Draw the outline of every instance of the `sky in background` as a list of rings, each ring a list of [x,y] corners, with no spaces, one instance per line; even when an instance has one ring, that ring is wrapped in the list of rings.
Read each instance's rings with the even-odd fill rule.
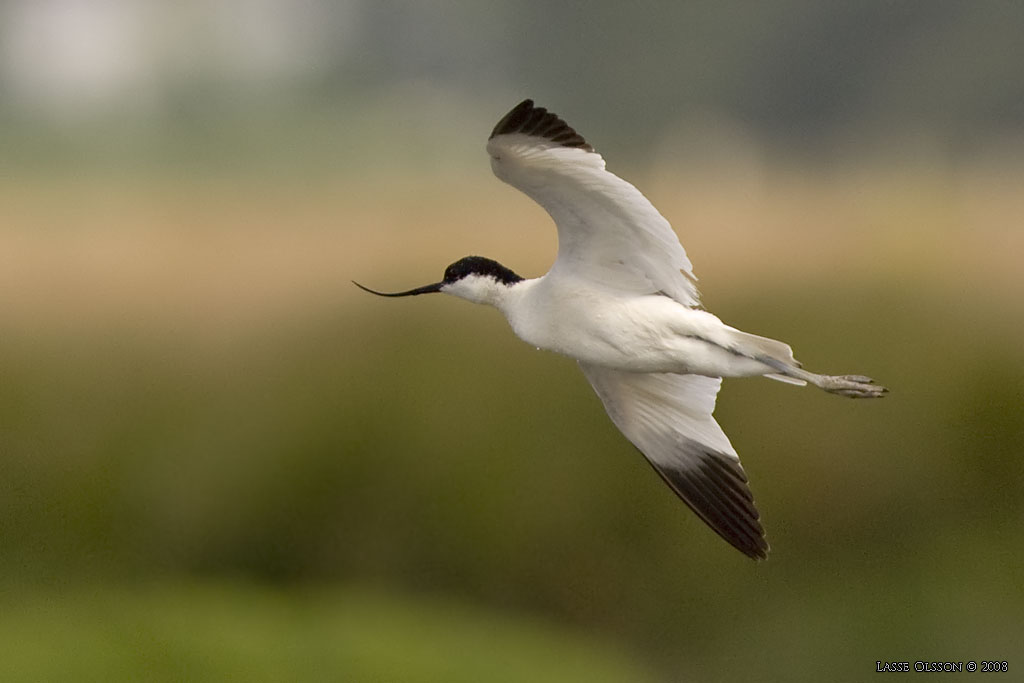
[[[267,97],[294,80],[308,77],[309,71],[341,58],[358,22],[354,3],[271,0],[216,0],[209,2],[165,3],[153,0],[41,0],[4,3],[0,20],[3,50],[3,78],[10,95],[5,106],[7,110],[59,120],[120,115],[124,109],[143,116],[167,105],[173,91],[184,84],[210,82],[266,93]]]

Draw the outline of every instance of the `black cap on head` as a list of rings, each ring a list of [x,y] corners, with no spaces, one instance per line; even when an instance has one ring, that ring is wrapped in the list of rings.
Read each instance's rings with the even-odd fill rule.
[[[471,275],[477,275],[494,278],[497,282],[508,285],[514,284],[523,280],[519,275],[493,260],[478,256],[469,256],[459,260],[452,264],[445,270],[444,279],[440,282],[427,285],[403,292],[387,293],[373,290],[353,281],[356,286],[365,291],[379,296],[392,297],[401,297],[440,292],[444,285],[451,284]]]
[[[519,275],[494,260],[478,256],[467,256],[449,265],[445,272],[443,282],[447,284],[460,280],[470,275],[478,275],[491,277],[503,284],[514,284],[524,279]]]

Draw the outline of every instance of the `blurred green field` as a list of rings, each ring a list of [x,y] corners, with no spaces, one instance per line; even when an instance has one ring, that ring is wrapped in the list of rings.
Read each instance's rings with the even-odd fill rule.
[[[495,257],[527,275],[540,275],[554,254],[554,237],[541,211],[493,180],[449,176],[391,187],[351,178],[280,187],[255,181],[17,185],[0,193],[7,224],[0,231],[0,678],[7,680],[745,680],[863,680],[880,660],[1006,660],[1024,667],[1024,463],[1024,278],[1017,273],[1022,243],[1020,182],[989,183],[983,173],[932,177],[870,173],[820,174],[789,168],[753,186],[712,178],[654,176],[640,183],[674,224],[696,265],[708,308],[738,328],[787,340],[812,371],[870,373],[893,391],[884,401],[860,403],[762,380],[726,381],[716,414],[743,458],[773,547],[769,561],[754,565],[724,544],[677,501],[613,427],[572,362],[520,344],[497,313],[441,297],[396,302],[361,297],[347,280],[395,290],[435,280],[447,263],[470,252]]]
[[[6,616],[0,622],[4,656],[4,681],[132,681],[286,681],[549,681],[582,680],[606,682],[655,680],[650,673],[597,639],[574,637],[536,619],[495,615],[449,600],[391,596],[378,590],[305,589],[288,591],[246,583],[179,582],[98,588],[86,586],[62,593],[25,595],[5,606]]]

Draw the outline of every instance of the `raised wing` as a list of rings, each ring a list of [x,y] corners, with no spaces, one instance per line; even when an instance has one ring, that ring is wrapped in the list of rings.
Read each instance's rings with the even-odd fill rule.
[[[558,257],[550,272],[554,275],[578,278],[630,294],[664,294],[688,306],[699,306],[699,296],[690,260],[668,222],[634,186],[606,170],[603,158],[574,130],[554,114],[526,99],[506,115],[496,126],[487,144],[494,173],[501,179],[525,193],[546,209],[556,223],[559,243]]]
[[[707,524],[726,541],[752,559],[765,559],[769,550],[744,470],[727,437],[712,416],[721,379],[694,375],[631,373],[580,363],[581,368],[603,403],[614,424],[637,447],[675,493]]]

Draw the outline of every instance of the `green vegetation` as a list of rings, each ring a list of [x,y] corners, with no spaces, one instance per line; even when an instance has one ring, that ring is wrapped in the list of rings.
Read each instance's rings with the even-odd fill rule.
[[[855,281],[842,267],[818,274],[810,257],[757,284],[703,266],[708,304],[728,322],[790,341],[808,368],[870,373],[893,389],[886,401],[861,403],[764,381],[728,381],[717,413],[744,459],[774,550],[768,562],[753,565],[726,546],[679,503],[612,427],[572,362],[521,345],[496,314],[441,297],[400,303],[363,300],[350,286],[322,284],[320,270],[335,271],[332,260],[318,261],[299,233],[265,247],[271,255],[255,280],[236,274],[233,244],[268,239],[266,229],[213,239],[201,226],[149,253],[147,262],[77,280],[58,241],[39,243],[61,271],[12,271],[0,352],[0,447],[2,451],[0,675],[5,680],[166,680],[280,679],[415,680],[638,680],[652,670],[676,678],[740,680],[750,671],[799,680],[861,680],[884,658],[1019,658],[1023,621],[1024,477],[1019,456],[1024,430],[1019,405],[1024,388],[1018,283],[996,287],[1001,255],[966,261],[953,283],[910,260]],[[384,283],[419,284],[361,241],[344,266]],[[195,210],[240,226],[259,219],[260,206],[234,207],[243,190]],[[286,279],[277,268],[289,269],[324,289],[315,301],[279,301]],[[444,201],[410,193],[421,222],[441,232]],[[128,238],[117,230],[97,233],[74,250],[103,254]],[[445,259],[417,251],[412,241],[417,273],[438,271]],[[929,221],[933,206],[903,202],[901,219]],[[11,233],[4,237],[27,264],[43,258]],[[142,201],[174,206],[173,194]]]
[[[536,620],[496,616],[446,600],[390,596],[376,591],[322,589],[285,592],[253,584],[201,583],[155,583],[136,587],[80,587],[67,593],[24,596],[5,608],[0,624],[3,659],[0,670],[3,681],[269,681],[424,682],[539,682],[584,681],[633,683],[652,679],[649,673],[605,644],[571,635]]]

